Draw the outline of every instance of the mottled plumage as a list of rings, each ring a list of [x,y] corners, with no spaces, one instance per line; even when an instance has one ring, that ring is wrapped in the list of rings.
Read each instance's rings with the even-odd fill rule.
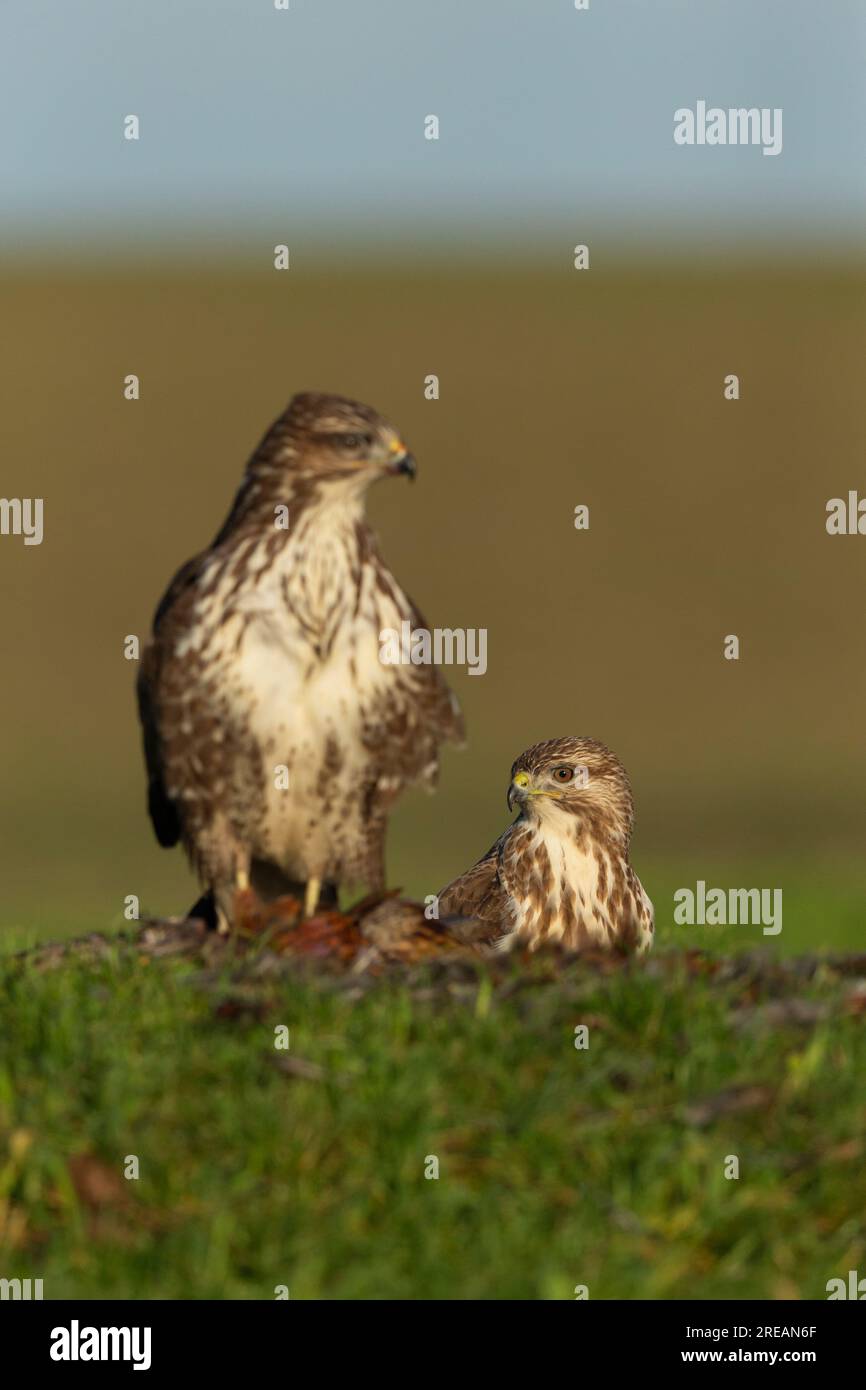
[[[222,920],[230,919],[235,890],[248,882],[266,898],[307,883],[308,905],[314,906],[320,886],[360,881],[377,890],[384,885],[384,836],[389,809],[407,783],[435,783],[441,741],[462,738],[462,720],[455,699],[434,666],[381,664],[380,633],[407,620],[416,628],[425,623],[384,563],[364,516],[364,494],[371,483],[390,474],[414,473],[414,462],[392,429],[373,409],[340,397],[309,393],[295,396],[254,452],[227,519],[211,545],[179,570],[155,613],[153,639],[143,654],[138,689],[149,785],[149,809],[159,843],[170,846],[182,841],[203,884],[213,891]]]
[[[490,938],[503,946],[521,941],[533,949],[549,940],[571,948],[624,946],[645,952],[653,941],[653,908],[628,860],[633,818],[633,801],[627,774],[618,759],[603,744],[588,738],[567,737],[540,743],[527,750],[512,765],[508,807],[520,806],[517,819],[479,862],[438,894],[439,917],[458,916],[471,918],[489,928]]]

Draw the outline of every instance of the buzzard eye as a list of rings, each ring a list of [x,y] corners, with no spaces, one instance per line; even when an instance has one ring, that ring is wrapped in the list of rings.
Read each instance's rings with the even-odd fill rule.
[[[370,445],[371,441],[371,437],[365,434],[351,433],[341,433],[333,437],[335,445],[350,452],[356,452]]]
[[[557,767],[553,773],[554,779],[561,783],[571,782],[573,775],[573,770],[569,767]]]

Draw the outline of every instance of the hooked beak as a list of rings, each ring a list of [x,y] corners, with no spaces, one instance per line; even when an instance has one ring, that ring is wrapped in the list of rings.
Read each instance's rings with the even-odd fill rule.
[[[396,476],[405,475],[414,480],[417,474],[417,465],[414,457],[401,443],[392,445],[392,457],[388,466],[389,472]]]
[[[522,805],[527,799],[530,793],[530,779],[527,773],[522,771],[515,774],[507,794],[507,803],[510,811],[514,809],[515,802]]]

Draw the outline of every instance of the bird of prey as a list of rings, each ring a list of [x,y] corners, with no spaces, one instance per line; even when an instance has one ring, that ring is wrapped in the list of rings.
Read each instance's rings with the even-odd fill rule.
[[[476,865],[438,894],[438,915],[471,918],[487,927],[499,950],[520,942],[531,949],[550,941],[572,949],[624,946],[644,953],[653,942],[653,907],[628,859],[633,820],[633,799],[626,771],[612,752],[594,738],[564,737],[536,744],[520,755],[512,766],[507,800],[510,811],[518,807],[518,817]]]
[[[254,451],[226,520],[210,546],[180,568],[156,610],[152,639],[142,655],[137,691],[148,779],[148,807],[157,838],[164,847],[182,841],[197,874],[214,901],[219,927],[231,925],[235,893],[251,887],[267,901],[291,891],[302,893],[308,915],[320,901],[335,902],[337,884],[365,882],[372,891],[384,887],[384,838],[389,811],[403,788],[412,782],[435,785],[440,742],[462,740],[462,718],[455,698],[433,665],[385,664],[380,660],[380,632],[426,624],[385,564],[364,515],[365,491],[379,478],[415,474],[415,461],[391,426],[372,408],[332,394],[302,393],[295,396]]]

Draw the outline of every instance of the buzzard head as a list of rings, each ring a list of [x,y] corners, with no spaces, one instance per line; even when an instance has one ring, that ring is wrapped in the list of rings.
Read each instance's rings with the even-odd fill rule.
[[[404,474],[414,479],[416,471],[415,460],[394,428],[373,408],[340,396],[321,393],[306,392],[295,395],[275,427],[275,461],[317,483],[326,485],[332,482],[351,492],[362,491],[379,478]]]
[[[521,754],[513,764],[507,797],[509,810],[518,806],[521,818],[563,825],[567,818],[576,817],[598,829],[602,827],[628,841],[633,823],[633,801],[628,777],[620,761],[605,745],[593,739],[578,737],[564,737],[536,744]]]

